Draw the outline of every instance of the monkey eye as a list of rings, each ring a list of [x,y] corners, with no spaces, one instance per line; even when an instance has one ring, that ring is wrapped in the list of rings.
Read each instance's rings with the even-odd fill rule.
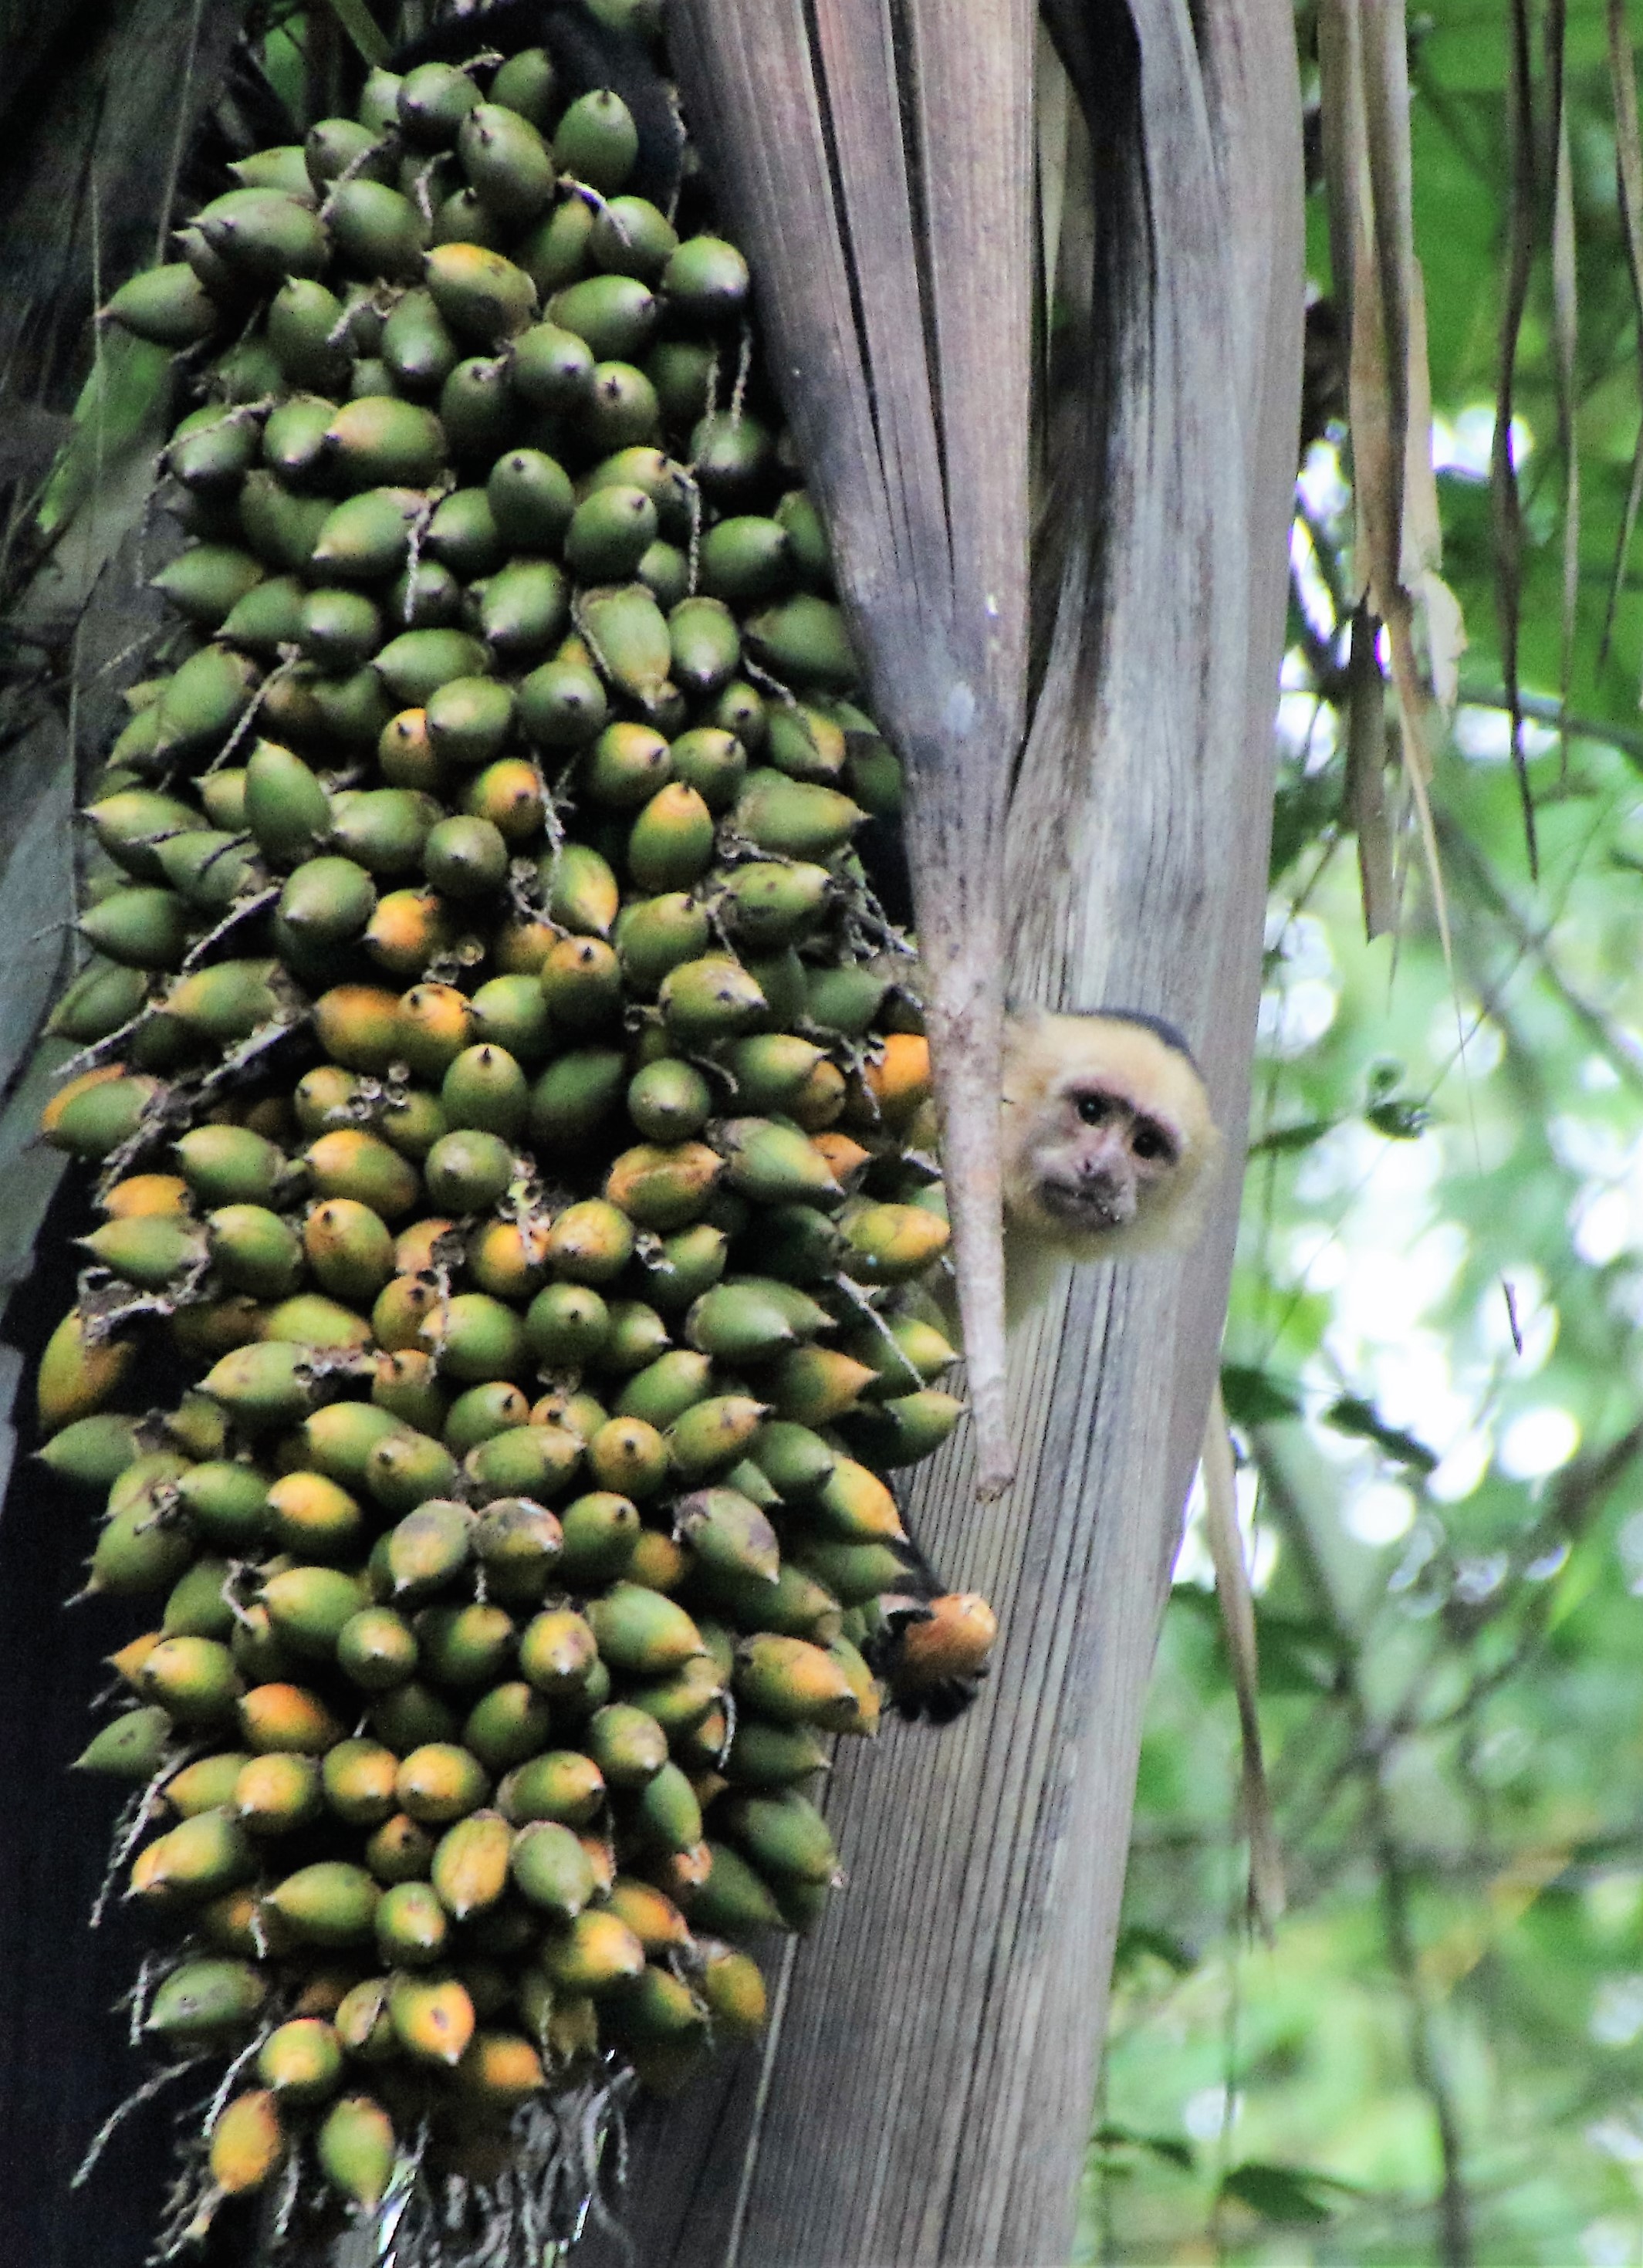
[[[1106,1123],[1112,1117],[1116,1107],[1113,1099],[1103,1093],[1094,1092],[1079,1095],[1076,1099],[1075,1106],[1078,1116],[1086,1124],[1094,1126]]]
[[[1165,1129],[1155,1122],[1143,1119],[1138,1122],[1131,1133],[1131,1146],[1134,1155],[1146,1161],[1174,1162],[1176,1153],[1175,1143]]]

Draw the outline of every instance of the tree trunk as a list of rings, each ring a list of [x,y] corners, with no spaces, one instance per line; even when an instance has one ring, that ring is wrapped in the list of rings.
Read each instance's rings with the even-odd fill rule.
[[[826,1807],[851,1881],[813,1943],[785,1954],[767,2048],[701,2096],[640,2124],[623,2217],[650,2268],[840,2268],[1066,2261],[1120,1901],[1145,1694],[1221,1326],[1239,1192],[1234,1162],[1205,1240],[1185,1261],[1080,1273],[1019,1335],[1011,1353],[1019,1479],[1004,1502],[977,1508],[962,1437],[914,1489],[917,1530],[952,1584],[987,1591],[1004,1624],[998,1663],[981,1704],[946,1733],[900,1727],[839,1760]],[[1197,1049],[1235,1161],[1245,1117],[1264,908],[1274,711],[1298,419],[1301,308],[1300,107],[1290,10],[1274,0],[1205,10],[1201,45],[1179,0],[1135,0],[1132,43],[1116,11],[1093,13],[1099,112],[1118,184],[1100,219],[1087,429],[1072,436],[1072,461],[1100,469],[1067,561],[1045,684],[1011,809],[1007,869],[1016,996],[1068,1007],[1140,1005],[1178,1020]],[[689,64],[717,88],[737,83],[708,47]],[[620,2256],[595,2235],[589,2266]]]

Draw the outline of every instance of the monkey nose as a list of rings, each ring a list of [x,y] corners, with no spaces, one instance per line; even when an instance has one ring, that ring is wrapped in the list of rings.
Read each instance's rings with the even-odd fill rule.
[[[1136,1212],[1136,1196],[1132,1182],[1099,1168],[1084,1175],[1081,1194],[1086,1203],[1110,1225],[1122,1225],[1131,1219]]]

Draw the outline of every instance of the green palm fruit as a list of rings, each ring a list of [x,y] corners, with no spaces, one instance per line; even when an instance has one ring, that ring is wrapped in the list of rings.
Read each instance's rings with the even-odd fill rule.
[[[785,1926],[784,1914],[762,1874],[730,1846],[716,1841],[708,1844],[712,1863],[706,1879],[695,1892],[690,1902],[691,1926],[736,1938]]]
[[[394,2168],[398,2146],[392,2121],[385,2110],[372,2096],[356,2094],[343,2097],[330,2108],[317,2132],[314,2143],[319,2163],[328,2183],[343,2198],[366,2211],[374,2211],[386,2194]]]
[[[552,195],[556,179],[554,158],[532,121],[498,102],[476,104],[464,120],[457,136],[458,153],[469,182],[491,212],[512,223],[527,222],[540,213]]]
[[[638,1131],[650,1142],[666,1145],[688,1140],[700,1132],[712,1112],[712,1094],[700,1071],[678,1057],[664,1057],[641,1069],[629,1083],[626,1098],[628,1112]]]
[[[484,674],[490,663],[484,645],[461,631],[451,629],[424,629],[402,632],[376,655],[372,666],[399,707],[424,705],[452,679]]]
[[[377,1697],[367,1712],[372,1733],[399,1756],[409,1756],[429,1745],[453,1742],[460,1726],[454,1712],[443,1699],[420,1681],[412,1679]],[[425,1873],[425,1862],[414,1870]]]
[[[227,544],[198,543],[184,552],[153,580],[154,586],[189,620],[210,630],[218,628],[239,600],[262,580],[265,571],[261,563],[245,550]]]
[[[703,1820],[700,1804],[689,1780],[677,1764],[670,1762],[652,1776],[636,1797],[624,1807],[626,1826],[640,1848],[667,1852],[683,1852],[694,1849],[703,1839]]]
[[[696,1580],[703,1593],[740,1629],[824,1642],[840,1628],[841,1609],[838,1597],[789,1557],[774,1580],[733,1572],[701,1568]]]
[[[249,283],[277,286],[291,276],[317,276],[324,271],[328,251],[326,230],[308,203],[273,188],[247,188],[228,192],[204,207],[194,220],[210,248],[236,276]]]
[[[318,951],[322,968],[328,950],[361,935],[377,904],[377,890],[369,874],[351,859],[328,855],[304,862],[289,877],[278,902],[278,921],[283,932],[300,948]]]
[[[223,1204],[207,1217],[207,1237],[211,1247],[211,1263],[226,1285],[264,1300],[279,1300],[302,1282],[302,1240],[292,1227],[262,1204]]]
[[[210,337],[218,320],[217,307],[189,266],[181,262],[156,267],[131,277],[115,292],[104,311],[107,317],[134,335],[158,346],[181,349]]]
[[[181,1817],[193,1817],[205,1812],[232,1805],[234,1790],[240,1771],[251,1759],[241,1751],[228,1751],[203,1756],[166,1779],[164,1793],[166,1805]]]
[[[738,867],[726,880],[722,906],[723,917],[740,945],[754,953],[768,953],[810,935],[824,915],[836,887],[835,876],[825,866],[798,861],[778,863],[759,860]]]
[[[176,1143],[177,1163],[194,1197],[204,1205],[263,1203],[276,1194],[287,1174],[287,1160],[276,1145],[246,1127],[206,1124],[190,1130]]]
[[[782,1790],[829,1768],[829,1749],[813,1727],[804,1724],[777,1725],[748,1714],[740,1719],[723,1763],[723,1771],[733,1785],[763,1790]]]
[[[478,1811],[456,1822],[440,1839],[431,1864],[431,1882],[443,1908],[460,1923],[496,1905],[506,1889],[515,1839],[508,1822],[496,1811]]]
[[[601,1487],[574,1498],[560,1513],[562,1534],[561,1576],[578,1589],[616,1580],[627,1572],[639,1534],[639,1515],[631,1497],[613,1487]],[[635,1476],[619,1468],[609,1477],[631,1481]],[[593,1476],[602,1481],[607,1474],[596,1469]]]
[[[185,417],[175,429],[166,453],[166,464],[173,477],[192,494],[225,503],[232,499],[243,478],[257,460],[260,431],[255,419],[215,401]],[[306,285],[296,288],[318,291],[323,287]]]
[[[693,1305],[685,1322],[690,1343],[705,1354],[733,1366],[770,1359],[794,1344],[799,1335],[792,1319],[792,1309],[775,1286],[766,1287],[746,1279],[715,1286]]]
[[[322,396],[298,396],[277,406],[263,428],[262,455],[269,467],[291,488],[316,485],[327,454],[327,432],[335,412],[335,404]]]
[[[443,1587],[468,1561],[475,1517],[465,1506],[452,1500],[429,1497],[399,1521],[387,1540],[386,1565],[394,1598],[422,1596]],[[385,1445],[385,1451],[399,1446],[393,1442]]]
[[[344,336],[345,317],[342,301],[323,284],[313,279],[292,278],[283,284],[269,304],[267,325],[268,341],[289,384],[313,387],[321,394],[347,383],[350,359]]]
[[[243,2030],[253,2023],[268,1997],[268,1982],[254,1966],[247,1962],[210,1958],[189,1961],[172,1971],[154,1994],[143,2029],[169,2044],[195,2045]]]
[[[591,1716],[583,1734],[589,1754],[609,1786],[620,1789],[643,1788],[668,1761],[667,1737],[653,1716],[629,1704],[608,1704]]]
[[[947,1440],[964,1411],[961,1401],[936,1388],[925,1388],[910,1395],[895,1396],[851,1413],[851,1430],[854,1447],[880,1463],[892,1468],[916,1463],[930,1454]]]
[[[490,1781],[476,1758],[453,1742],[432,1742],[418,1746],[402,1760],[396,1778],[396,1793],[402,1808],[420,1823],[446,1825],[468,1815],[484,1803],[490,1793]]]
[[[700,571],[704,592],[717,600],[739,604],[777,594],[790,586],[792,571],[792,546],[786,530],[775,519],[748,513],[719,519],[702,539]]]
[[[241,1734],[257,1754],[322,1755],[343,1737],[344,1728],[313,1693],[285,1681],[272,1681],[250,1689],[239,1702],[238,1712]]]
[[[265,1578],[261,1594],[276,1632],[298,1653],[328,1659],[336,1652],[343,1630],[363,1610],[359,1579],[330,1566],[298,1565]]]
[[[450,1926],[446,1911],[434,1888],[428,1882],[414,1880],[394,1883],[385,1890],[376,1909],[373,1926],[377,1949],[382,1960],[391,1967],[423,1968],[439,1957],[445,1949]]]
[[[563,1553],[563,1530],[559,1519],[541,1504],[527,1498],[494,1498],[477,1519],[472,1540],[475,1556],[486,1571],[488,1581],[515,1596],[534,1593],[539,1598]]]
[[[589,247],[600,267],[608,273],[637,276],[648,283],[656,283],[678,245],[677,232],[660,210],[647,199],[636,195],[622,195],[608,200],[596,211]]]
[[[711,936],[711,923],[708,908],[681,890],[632,902],[623,908],[616,924],[615,940],[623,969],[630,985],[642,994],[654,994],[675,968],[701,959]]]
[[[513,339],[508,351],[508,375],[514,393],[531,409],[563,414],[571,413],[586,401],[591,391],[594,357],[582,338],[551,321],[535,324]],[[541,291],[544,278],[539,271],[534,277]]]
[[[140,1454],[140,1440],[134,1420],[114,1413],[101,1413],[76,1421],[58,1432],[35,1454],[56,1476],[72,1485],[92,1491],[105,1491]]]
[[[501,1774],[544,1749],[551,1729],[551,1713],[546,1702],[524,1681],[509,1681],[491,1689],[476,1702],[462,1725],[462,1742],[490,1771]]]
[[[187,1820],[146,1845],[138,1854],[131,1868],[130,1895],[148,1904],[199,1904],[251,1878],[256,1871],[256,1853],[238,1821],[225,1810],[209,1810]]]
[[[83,1043],[102,1040],[131,1021],[143,1007],[150,988],[146,972],[122,967],[92,966],[76,978],[52,1013],[48,1027],[53,1035]]]
[[[518,1388],[503,1381],[472,1387],[453,1403],[443,1429],[443,1440],[453,1454],[465,1456],[469,1450],[510,1429],[527,1424],[528,1404]]]
[[[783,497],[775,516],[788,535],[795,567],[806,585],[826,593],[830,593],[832,581],[831,561],[825,529],[816,508],[803,489],[794,489]]]
[[[291,143],[267,149],[230,164],[227,169],[242,187],[276,189],[310,207],[316,202],[313,180],[304,147]]]
[[[655,1678],[666,1675],[704,1650],[700,1634],[688,1613],[667,1597],[630,1584],[620,1584],[589,1606],[588,1617],[600,1654],[612,1667],[635,1677]]]
[[[250,549],[271,568],[286,574],[302,574],[312,567],[320,539],[335,507],[323,497],[297,495],[271,471],[260,468],[247,475],[239,491],[239,514],[241,528]]]
[[[458,363],[445,381],[439,396],[439,422],[452,454],[461,460],[490,459],[512,438],[518,421],[517,406],[509,389],[506,365],[499,357],[468,357]]]
[[[519,261],[532,276],[540,295],[549,294],[584,274],[589,262],[593,213],[587,201],[573,195],[563,200],[523,238],[518,248]]]
[[[403,1425],[398,1432],[379,1440],[365,1460],[365,1487],[386,1512],[403,1516],[456,1482],[456,1460],[441,1443]]]
[[[757,419],[740,413],[734,406],[728,411],[711,412],[697,423],[690,437],[689,455],[697,479],[711,502],[722,512],[751,501],[755,491],[762,487],[773,455],[773,438]]]
[[[577,620],[598,666],[621,690],[653,714],[664,709],[674,689],[668,674],[673,657],[667,621],[652,593],[643,584],[633,583],[593,590],[583,598]],[[600,372],[620,365],[597,365],[596,386]]]
[[[465,1605],[425,1608],[416,1617],[416,1631],[423,1668],[440,1687],[469,1687],[485,1684],[504,1674],[515,1652],[516,1634],[512,1621],[505,1609],[494,1604],[472,1602]]]
[[[264,2040],[259,2051],[256,2066],[258,2076],[281,2103],[303,2108],[328,2100],[340,2084],[343,2070],[343,2046],[333,2026],[323,2020],[310,2017],[292,2019],[276,2027]]]
[[[844,1196],[822,1152],[798,1129],[774,1120],[750,1117],[723,1121],[716,1138],[726,1160],[726,1175],[729,1186],[756,1203],[773,1206],[789,1203],[810,1203],[828,1207]]]
[[[775,1584],[781,1569],[781,1554],[775,1531],[759,1506],[727,1486],[700,1490],[681,1498],[674,1507],[674,1535],[689,1545],[694,1560],[707,1571]]]
[[[709,1357],[691,1351],[674,1350],[661,1354],[629,1380],[615,1403],[615,1416],[635,1418],[665,1433],[684,1412],[708,1396],[712,1383],[713,1366]]]
[[[280,1836],[312,1823],[323,1811],[323,1792],[320,1765],[313,1756],[282,1752],[256,1755],[243,1764],[234,1784],[233,1809],[248,1833],[260,1837]]]
[[[472,1027],[476,1040],[505,1050],[521,1064],[534,1064],[548,1053],[550,1043],[549,1018],[539,984],[526,975],[506,975],[493,978],[477,989],[472,998]]]
[[[340,1129],[319,1137],[304,1153],[314,1196],[320,1200],[340,1197],[363,1204],[390,1223],[412,1209],[420,1191],[417,1174],[394,1149],[373,1136],[356,1129]]]
[[[481,1503],[487,1504],[520,1495],[538,1496],[553,1492],[569,1478],[582,1457],[582,1441],[565,1430],[534,1425],[512,1428],[470,1450],[463,1461],[463,1471]]]
[[[342,1861],[318,1861],[289,1875],[267,1894],[266,1902],[298,1941],[329,1948],[343,1948],[369,1938],[381,1893],[365,1869]]]
[[[232,1635],[236,1617],[226,1591],[231,1572],[226,1560],[203,1556],[182,1575],[169,1594],[160,1624],[163,1637],[188,1637],[225,1641]]]
[[[479,579],[503,566],[506,555],[488,490],[480,487],[455,490],[438,504],[428,525],[424,544],[432,557],[465,580]]]
[[[148,1289],[161,1290],[192,1266],[197,1266],[204,1258],[204,1241],[197,1230],[178,1220],[151,1217],[113,1220],[80,1241],[97,1261],[131,1283]]]
[[[747,1451],[767,1412],[766,1405],[744,1395],[720,1395],[696,1403],[681,1415],[667,1431],[668,1447],[675,1468],[688,1482],[702,1479],[740,1460]]]
[[[296,1344],[274,1341],[239,1347],[219,1359],[203,1381],[203,1390],[218,1399],[238,1424],[254,1432],[298,1422],[320,1397],[307,1350]]]
[[[498,1136],[483,1129],[469,1129],[446,1135],[435,1143],[424,1160],[424,1180],[431,1202],[454,1213],[475,1212],[494,1204],[506,1191],[515,1171],[513,1153]]]
[[[244,836],[216,829],[193,829],[174,835],[159,846],[159,861],[167,882],[195,907],[217,914],[267,880],[266,872]]]
[[[874,1381],[872,1371],[837,1351],[813,1346],[795,1348],[775,1366],[769,1380],[772,1403],[778,1417],[803,1426],[822,1426],[853,1410],[863,1391]]]
[[[604,726],[608,713],[607,697],[598,675],[585,662],[561,654],[532,673],[519,687],[519,718],[528,739],[549,750],[573,750],[585,747]]]
[[[784,858],[822,861],[844,848],[865,814],[850,798],[812,782],[792,779],[778,770],[765,769],[749,774],[733,813],[737,829],[761,850]]]
[[[267,1477],[247,1464],[216,1460],[193,1466],[176,1481],[177,1495],[195,1529],[208,1541],[233,1552],[253,1548],[267,1533]]]
[[[726,955],[711,954],[674,966],[663,979],[659,990],[659,1003],[666,1027],[687,1046],[697,1046],[739,1035],[764,1013],[768,1003],[755,979],[741,964]]]
[[[428,63],[416,67],[399,83],[395,117],[407,139],[418,148],[446,148],[454,142],[463,121],[481,99],[477,89],[469,75],[446,63]]]
[[[523,1132],[531,1103],[531,1089],[506,1048],[494,1048],[485,1040],[475,1048],[465,1048],[452,1064],[440,1084],[440,1097],[449,1125],[490,1134],[512,1142]]]
[[[328,217],[338,256],[347,266],[363,276],[381,276],[392,282],[411,284],[420,276],[430,231],[415,202],[381,182],[357,176],[338,182],[327,201]]]
[[[535,1616],[520,1636],[519,1660],[521,1675],[549,1700],[586,1684],[599,1655],[598,1644],[590,1624],[583,1616],[570,1608],[553,1608]]]
[[[455,333],[492,350],[527,328],[536,311],[536,287],[525,270],[490,249],[470,243],[453,242],[437,246],[425,256],[425,284],[443,317]]]
[[[623,189],[637,159],[639,137],[630,113],[619,96],[608,90],[598,90],[578,98],[566,108],[554,132],[555,152],[560,166],[607,197]]]
[[[898,1283],[921,1274],[946,1248],[950,1237],[947,1223],[938,1216],[913,1205],[854,1200],[840,1213],[839,1225],[845,1241],[844,1269],[856,1279],[871,1284]]]
[[[644,1948],[630,1927],[608,1910],[598,1909],[579,1914],[560,1932],[549,1935],[541,1954],[542,1967],[558,1993],[585,1993],[597,1998],[618,1990],[638,1977],[645,1969]]]
[[[372,657],[382,641],[382,622],[376,605],[364,592],[325,587],[309,593],[300,608],[296,636],[306,657],[325,668],[340,671],[354,669]]]
[[[534,1820],[524,1826],[513,1840],[509,1865],[512,1880],[520,1895],[533,1906],[565,1924],[573,1921],[591,1902],[596,1888],[593,1867],[578,1837],[568,1827],[554,1820]]]
[[[331,846],[379,879],[402,876],[418,870],[426,836],[441,813],[431,797],[402,787],[367,791],[345,791],[333,799]]]
[[[321,1762],[321,1782],[326,1802],[338,1816],[353,1824],[378,1826],[392,1815],[395,1808],[398,1760],[393,1751],[378,1742],[356,1737],[333,1745]]]
[[[141,970],[164,970],[180,966],[193,932],[195,914],[186,900],[172,890],[137,883],[114,890],[87,910],[78,924],[80,932],[96,949],[115,962]]]
[[[404,292],[387,318],[382,332],[381,356],[397,384],[411,395],[431,394],[441,388],[460,360],[460,351],[429,291],[418,288]]]
[[[336,1403],[311,1414],[298,1432],[298,1444],[306,1467],[352,1488],[363,1487],[370,1454],[379,1442],[400,1430],[400,1422],[391,1412],[365,1403]],[[333,1210],[323,1206],[309,1218],[308,1229],[312,1230],[318,1217]],[[314,1265],[313,1243],[307,1243],[311,1265]],[[336,1201],[335,1211],[343,1211],[343,1201]]]
[[[426,511],[426,499],[415,489],[386,485],[367,490],[331,508],[320,525],[311,552],[311,565],[319,574],[352,583],[386,579],[404,568],[413,533]]]
[[[593,1287],[571,1283],[550,1284],[536,1295],[526,1316],[527,1338],[531,1350],[549,1369],[576,1366],[596,1357],[610,1335],[611,1321],[608,1305]]]
[[[783,1725],[809,1724],[825,1730],[844,1729],[858,1715],[858,1698],[842,1668],[818,1646],[797,1638],[761,1632],[745,1639],[738,1648],[733,1682],[738,1698],[756,1713]]]
[[[596,363],[635,361],[648,344],[660,313],[659,303],[645,283],[632,275],[606,272],[570,284],[555,294],[546,307],[547,320],[582,338]]]
[[[687,695],[704,696],[717,692],[733,678],[740,660],[740,637],[733,615],[718,597],[704,596],[686,598],[673,607],[668,616],[672,678]]]
[[[335,1635],[335,1660],[351,1683],[372,1693],[387,1691],[411,1678],[418,1666],[419,1651],[415,1632],[402,1616],[387,1606],[357,1607],[357,1610],[349,1615]]]
[[[712,857],[715,828],[710,808],[696,791],[681,780],[664,785],[647,800],[634,823],[627,845],[627,864],[633,879],[647,894],[686,887],[701,878]]]
[[[276,865],[290,867],[315,854],[329,831],[330,802],[314,773],[296,754],[275,742],[258,740],[246,766],[246,819],[262,854]]]
[[[145,1784],[153,1775],[164,1756],[173,1729],[169,1712],[156,1705],[131,1709],[101,1729],[75,1759],[71,1769]]]
[[[581,1750],[564,1749],[538,1754],[510,1772],[497,1788],[497,1803],[511,1824],[522,1827],[542,1820],[572,1827],[586,1825],[596,1817],[605,1800],[605,1783],[597,1764]]]
[[[505,740],[513,718],[513,697],[510,688],[477,676],[453,675],[433,690],[427,701],[427,729],[431,745],[442,763],[469,770],[494,762]]]

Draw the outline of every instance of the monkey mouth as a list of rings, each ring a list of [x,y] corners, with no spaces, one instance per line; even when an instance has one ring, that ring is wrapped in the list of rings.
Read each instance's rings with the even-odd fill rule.
[[[1057,1220],[1071,1227],[1090,1233],[1125,1226],[1134,1216],[1136,1210],[1133,1191],[1105,1175],[1096,1179],[1064,1182],[1046,1179],[1041,1186],[1041,1199],[1046,1211]]]

